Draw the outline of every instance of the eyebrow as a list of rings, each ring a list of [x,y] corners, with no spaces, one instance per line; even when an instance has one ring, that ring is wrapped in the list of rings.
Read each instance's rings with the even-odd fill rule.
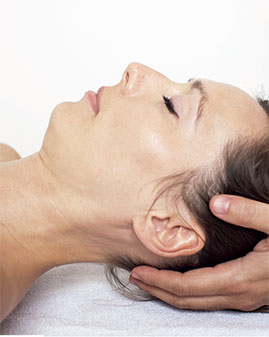
[[[197,116],[195,122],[196,126],[198,121],[202,116],[203,110],[205,102],[208,100],[208,95],[201,80],[197,80],[193,82],[191,86],[191,90],[196,89],[198,89],[200,93],[200,97],[199,104],[197,112]],[[187,81],[189,82],[195,79],[192,78]]]

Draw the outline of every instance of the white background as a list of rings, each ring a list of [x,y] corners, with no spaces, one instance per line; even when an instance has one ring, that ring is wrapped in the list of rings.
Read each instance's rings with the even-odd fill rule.
[[[113,85],[119,82],[126,66],[133,61],[142,63],[161,72],[174,81],[185,82],[191,77],[202,77],[233,84],[253,95],[263,86],[268,93],[269,89],[269,0],[109,0],[0,0],[0,142],[6,143],[14,147],[23,158],[40,149],[52,110],[59,103],[65,101],[79,101],[87,90],[96,90],[103,85]]]

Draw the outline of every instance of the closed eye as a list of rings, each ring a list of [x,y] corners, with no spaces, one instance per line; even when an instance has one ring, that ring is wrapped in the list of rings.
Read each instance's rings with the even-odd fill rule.
[[[163,96],[163,99],[166,106],[169,112],[175,115],[179,118],[179,116],[175,110],[174,107],[172,100],[168,98],[165,96]]]

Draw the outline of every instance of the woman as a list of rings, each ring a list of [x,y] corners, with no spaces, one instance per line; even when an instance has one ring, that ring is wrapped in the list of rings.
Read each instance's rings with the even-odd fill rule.
[[[120,83],[112,87],[103,87],[99,90],[97,100],[93,92],[87,92],[79,102],[67,102],[57,105],[53,111],[40,151],[28,157],[4,164],[0,167],[1,185],[0,217],[2,234],[1,261],[3,283],[1,289],[3,300],[2,319],[12,310],[39,276],[51,268],[64,264],[80,262],[101,262],[121,266],[128,269],[140,263],[185,271],[205,265],[211,265],[243,255],[267,235],[258,231],[236,227],[209,217],[207,200],[216,193],[226,192],[233,193],[232,185],[241,191],[242,187],[240,162],[252,158],[244,173],[247,177],[258,164],[260,170],[259,179],[253,173],[255,191],[250,191],[257,200],[268,203],[264,183],[268,177],[264,162],[268,138],[268,116],[262,106],[241,90],[232,86],[207,80],[191,80],[187,83],[181,84],[170,81],[164,76],[141,64],[133,63],[127,67]],[[154,201],[156,182],[169,182]],[[223,238],[227,238],[228,245],[223,248]],[[235,173],[241,179],[237,180],[230,173]],[[205,223],[205,219],[210,220],[210,227]]]

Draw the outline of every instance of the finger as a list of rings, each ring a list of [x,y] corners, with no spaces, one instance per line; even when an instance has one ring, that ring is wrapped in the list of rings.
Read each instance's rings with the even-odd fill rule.
[[[269,204],[264,203],[252,200],[237,196],[229,195],[215,195],[210,201],[209,205],[212,213],[223,220],[236,225],[255,229],[269,234]]]
[[[234,284],[241,282],[241,274],[237,272],[238,270],[238,260],[236,266],[234,260],[212,267],[196,269],[183,273],[167,270],[159,270],[151,267],[143,266],[136,267],[132,272],[132,277],[140,280],[149,285],[160,288],[179,296],[187,296],[220,295],[227,294],[229,290],[234,288]]]
[[[231,302],[228,297],[222,296],[212,296],[190,297],[179,297],[164,290],[157,287],[150,286],[146,284],[141,281],[136,280],[132,280],[139,288],[157,298],[171,305],[180,309],[204,310],[212,310],[231,309]]]
[[[131,282],[137,286],[144,291],[159,299],[172,305],[178,308],[184,309],[205,310],[213,310],[228,309],[244,311],[252,311],[265,305],[268,305],[268,299],[266,300],[265,296],[258,291],[259,287],[263,287],[265,285],[263,283],[259,283],[259,284],[255,291],[251,291],[251,296],[246,297],[244,293],[240,293],[236,295],[205,296],[197,296],[183,297],[177,296],[157,287],[150,286],[146,284],[141,281],[137,280],[131,278]]]

